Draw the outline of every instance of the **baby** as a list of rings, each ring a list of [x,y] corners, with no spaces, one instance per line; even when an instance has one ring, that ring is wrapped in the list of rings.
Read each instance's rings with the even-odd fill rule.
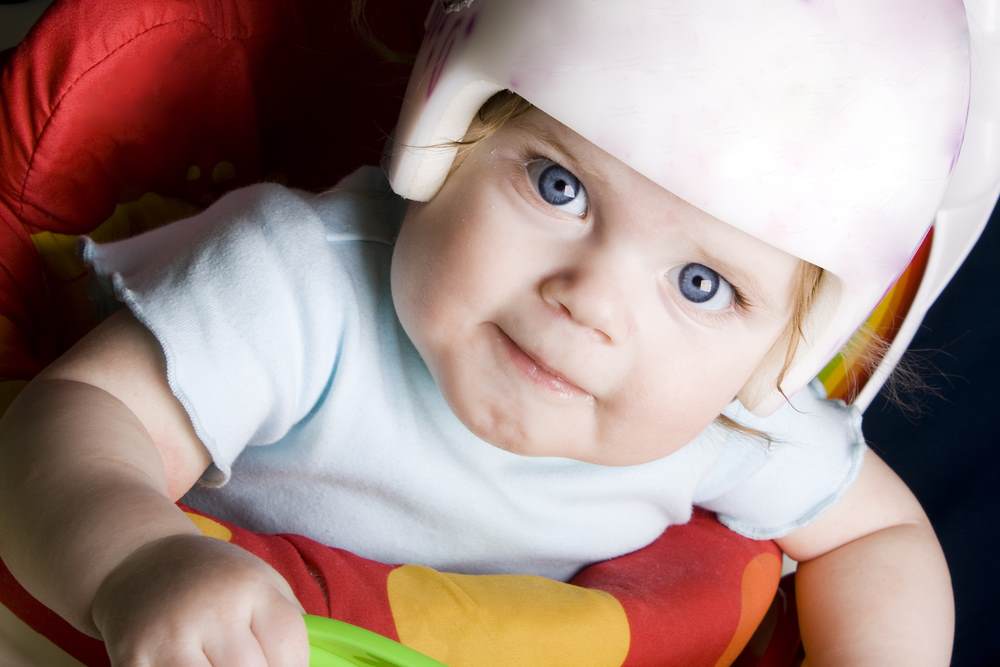
[[[200,215],[107,247],[87,243],[83,254],[126,304],[26,387],[0,423],[0,556],[28,590],[76,627],[105,640],[114,665],[306,665],[307,649],[300,608],[280,575],[237,547],[201,536],[174,504],[177,499],[259,531],[295,532],[387,562],[418,562],[455,572],[531,572],[567,580],[580,566],[638,549],[703,505],[745,536],[773,539],[798,562],[799,619],[811,665],[948,664],[954,615],[947,567],[927,518],[904,484],[863,444],[856,411],[821,399],[807,383],[858,325],[909,259],[948,183],[967,98],[964,14],[954,2],[928,2],[917,19],[903,0],[851,6],[639,0],[627,6],[556,0],[468,0],[434,3],[395,136],[388,178],[365,167],[320,196],[265,183],[230,193]],[[62,536],[58,552],[43,548],[53,534]]]

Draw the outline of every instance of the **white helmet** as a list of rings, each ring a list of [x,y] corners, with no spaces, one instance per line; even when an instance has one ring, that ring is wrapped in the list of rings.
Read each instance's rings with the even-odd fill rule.
[[[970,98],[970,39],[965,7],[957,0],[774,1],[755,0],[435,0],[425,24],[427,33],[416,61],[394,136],[388,171],[392,189],[405,198],[426,201],[439,191],[457,151],[423,149],[462,138],[481,105],[497,91],[511,90],[635,170],[696,207],[788,253],[824,268],[825,274],[804,325],[805,336],[780,387],[789,396],[810,381],[850,337],[904,269],[935,219],[967,134]],[[742,404],[759,415],[769,414],[785,400],[774,385],[784,359],[784,344],[777,344],[739,395]],[[996,160],[1000,139],[992,136],[993,185],[1000,181]]]

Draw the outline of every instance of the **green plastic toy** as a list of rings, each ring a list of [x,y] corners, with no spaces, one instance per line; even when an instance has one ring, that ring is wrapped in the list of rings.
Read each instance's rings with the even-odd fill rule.
[[[446,667],[444,664],[390,639],[354,625],[323,617],[308,614],[304,616],[308,633],[310,648],[310,667]]]

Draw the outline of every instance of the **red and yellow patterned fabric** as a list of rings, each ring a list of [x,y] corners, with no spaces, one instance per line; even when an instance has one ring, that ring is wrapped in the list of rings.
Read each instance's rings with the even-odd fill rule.
[[[326,188],[361,163],[377,163],[406,82],[407,66],[381,61],[351,28],[347,0],[59,0],[0,69],[0,412],[27,381],[99,320],[87,293],[88,277],[75,254],[75,238],[85,232],[103,241],[130,235],[197,211],[231,188],[269,178],[307,189]],[[754,639],[746,645],[775,595],[781,556],[773,543],[743,539],[700,511],[688,525],[674,527],[646,549],[586,568],[569,584],[530,577],[449,574],[411,565],[382,565],[295,535],[261,536],[194,512],[190,515],[207,534],[236,543],[267,560],[288,578],[308,611],[362,625],[454,665],[518,664],[739,665],[778,667],[796,664],[799,647],[792,595],[780,595]],[[78,633],[32,598],[0,567],[0,607],[84,665],[107,664],[101,644]],[[374,33],[404,53],[417,50],[426,2],[377,0],[369,3]]]
[[[736,660],[771,603],[781,570],[780,553],[774,544],[736,538],[707,512],[697,511],[689,524],[673,527],[646,549],[583,569],[569,584],[532,576],[451,574],[413,565],[385,565],[293,535],[260,535],[185,508],[204,534],[239,545],[270,563],[287,579],[308,613],[340,619],[379,633],[453,666],[564,665],[727,665]],[[0,599],[12,613],[85,665],[109,665],[102,644],[76,631],[28,595],[5,569],[0,568]],[[763,662],[748,651],[739,664],[786,665],[790,662]]]

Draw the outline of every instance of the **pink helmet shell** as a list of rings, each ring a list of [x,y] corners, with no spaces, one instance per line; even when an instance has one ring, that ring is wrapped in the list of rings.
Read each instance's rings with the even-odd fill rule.
[[[427,33],[415,65],[395,134],[388,175],[393,189],[405,198],[427,201],[441,188],[456,151],[421,148],[461,139],[479,108],[494,92],[509,89],[688,203],[786,252],[823,268],[826,273],[804,327],[805,336],[780,388],[788,395],[807,384],[853,333],[904,268],[934,220],[962,145],[970,96],[970,56],[967,18],[961,0],[866,0],[732,1],[724,0],[544,0],[436,0],[426,21]],[[784,345],[777,345],[739,396],[746,407],[763,416],[784,401],[774,384],[784,359]]]

